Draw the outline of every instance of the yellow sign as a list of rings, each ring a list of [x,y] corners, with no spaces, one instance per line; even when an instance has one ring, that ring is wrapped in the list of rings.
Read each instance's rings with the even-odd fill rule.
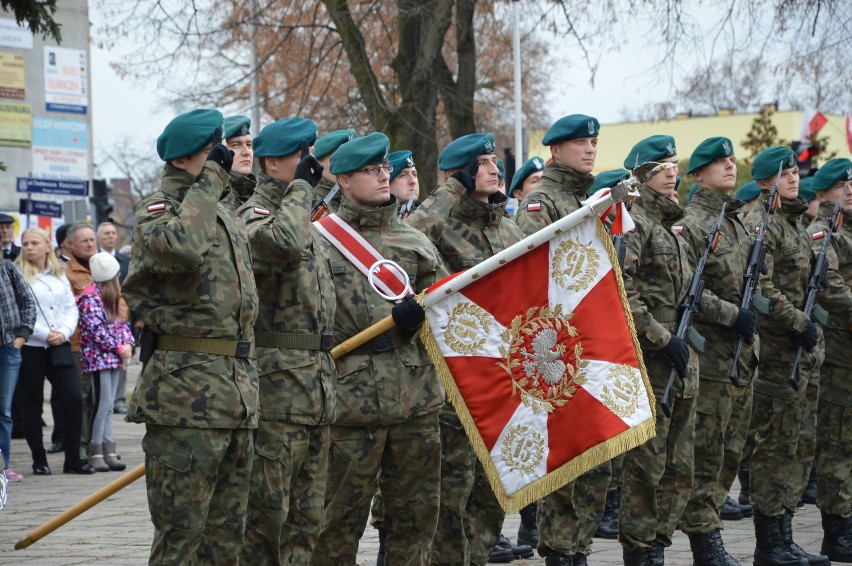
[[[24,55],[0,52],[0,97],[4,98],[25,99],[25,82],[24,59]]]
[[[0,145],[20,147],[31,147],[32,143],[32,123],[31,106],[28,104],[0,102]]]

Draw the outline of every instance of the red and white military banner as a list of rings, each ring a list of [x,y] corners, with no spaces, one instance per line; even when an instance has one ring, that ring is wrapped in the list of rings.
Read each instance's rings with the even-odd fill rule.
[[[519,246],[526,248],[509,261],[494,256],[500,266],[482,276],[466,273],[435,286],[426,295],[427,324],[421,335],[502,507],[511,513],[555,490],[602,463],[650,439],[654,434],[654,398],[644,367],[619,269],[612,269],[617,260],[605,229],[592,212],[579,225],[551,230],[554,236],[539,245],[530,243],[536,234],[500,254]],[[464,277],[473,282],[463,285],[453,283]]]

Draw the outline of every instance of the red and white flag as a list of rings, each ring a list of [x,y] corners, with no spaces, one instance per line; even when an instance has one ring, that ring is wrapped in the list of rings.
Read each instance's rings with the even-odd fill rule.
[[[803,114],[803,120],[800,132],[800,141],[798,159],[800,161],[805,161],[813,156],[812,141],[826,124],[828,119],[822,113],[811,107],[806,107]]]
[[[612,269],[617,260],[605,229],[592,213],[582,222],[568,229],[554,228],[552,237],[539,245],[529,243],[536,234],[492,258],[500,266],[483,276],[468,272],[430,288],[425,301],[427,322],[421,335],[502,507],[510,513],[548,494],[604,462],[648,440],[654,435],[655,403],[641,355],[619,269]],[[453,284],[466,277],[473,283]]]
[[[852,154],[852,120],[850,117],[850,113],[848,110],[846,113],[846,119],[845,123],[846,131],[846,136],[848,147],[850,154]]]

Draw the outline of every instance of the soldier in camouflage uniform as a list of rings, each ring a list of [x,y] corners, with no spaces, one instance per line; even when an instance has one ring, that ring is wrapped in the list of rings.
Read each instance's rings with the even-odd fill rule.
[[[219,201],[226,186],[233,153],[219,142],[224,117],[217,110],[195,110],[173,119],[158,139],[157,150],[166,163],[161,190],[142,200],[136,209],[133,253],[123,292],[146,326],[141,355],[144,365],[131,398],[126,420],[147,425],[143,445],[149,509],[155,529],[149,564],[238,564],[244,533],[252,459],[252,429],[257,426],[257,376],[254,362],[253,329],[259,306],[245,224]]]
[[[408,150],[401,150],[389,154],[389,162],[393,168],[390,177],[390,190],[400,203],[399,218],[406,219],[419,205],[418,199],[419,195],[419,181],[416,167],[412,152]]]
[[[428,564],[429,546],[436,528],[440,485],[440,442],[438,413],[445,396],[436,372],[416,335],[426,313],[410,298],[393,305],[373,291],[365,277],[338,249],[323,239],[329,259],[337,299],[334,334],[339,339],[348,338],[391,315],[396,323],[395,329],[337,359],[337,420],[332,424],[328,482],[322,531],[310,563],[320,566],[355,563],[358,544],[367,522],[370,502],[378,483],[384,499],[384,527],[387,531],[386,564],[395,565]],[[388,138],[376,133],[349,142],[337,150],[330,163],[344,196],[336,215],[366,239],[384,258],[396,262],[407,273],[414,291],[419,293],[446,274],[438,252],[423,234],[397,221],[397,201],[389,194]]]
[[[836,203],[843,199],[841,207],[843,221],[838,231],[834,233],[827,254],[828,268],[826,289],[820,294],[819,302],[829,313],[829,326],[825,328],[826,354],[820,375],[821,386],[818,410],[817,441],[817,467],[819,474],[817,489],[817,504],[821,511],[824,536],[822,551],[829,559],[842,562],[852,562],[852,494],[850,490],[850,475],[852,471],[852,434],[849,424],[852,413],[852,371],[849,364],[849,353],[852,349],[852,254],[852,186],[846,186],[852,173],[852,162],[848,159],[833,159],[824,165],[813,179],[817,199],[820,203],[817,216],[806,231],[811,237],[814,253],[820,253],[826,233],[830,230],[828,223]]]
[[[706,310],[696,314],[695,327],[706,340],[705,351],[699,355],[701,371],[696,411],[693,489],[683,517],[683,530],[689,537],[696,566],[734,565],[739,563],[725,551],[720,534],[722,526],[719,511],[737,471],[745,435],[735,436],[734,431],[748,429],[751,417],[753,381],[757,368],[759,345],[755,337],[756,315],[754,311],[740,308],[744,276],[747,270],[752,237],[737,214],[745,203],[731,198],[730,193],[736,183],[736,160],[731,139],[715,136],[700,143],[690,159],[689,170],[699,187],[675,230],[685,239],[696,257],[701,256],[707,245],[705,239],[713,224],[718,221],[722,206],[726,205],[719,246],[709,255],[703,274],[705,284],[703,299]],[[734,385],[730,378],[736,345],[741,337],[743,342],[737,368],[739,385]]]
[[[251,122],[247,116],[234,115],[225,118],[224,127],[224,135],[227,147],[235,153],[234,162],[229,177],[229,185],[223,198],[223,203],[234,211],[244,204],[251,196],[258,181],[252,171],[254,159],[253,142],[250,132]]]
[[[673,232],[672,226],[683,218],[683,209],[670,198],[675,192],[677,166],[661,172],[639,188],[640,196],[633,205],[631,213],[636,225],[635,231],[624,234],[625,255],[623,278],[646,368],[656,399],[656,437],[624,454],[618,538],[623,548],[624,563],[628,566],[663,565],[664,549],[672,544],[671,538],[688,500],[692,488],[695,409],[698,386],[698,357],[676,333],[680,314],[679,310],[690,284],[694,268],[691,251],[687,243]],[[648,160],[677,164],[673,141],[651,151],[637,151],[650,143],[645,139],[634,148],[634,169]],[[668,418],[659,405],[672,369],[678,371],[671,390],[672,414]]]
[[[335,130],[319,138],[315,143],[313,153],[323,167],[322,179],[313,187],[314,197],[312,206],[316,207],[330,192],[336,181],[335,177],[330,171],[330,159],[341,145],[357,137],[355,130]],[[341,200],[341,194],[339,190],[329,203],[329,212],[337,211]]]
[[[545,134],[541,144],[550,147],[552,159],[532,192],[525,196],[516,216],[517,224],[526,236],[532,234],[578,209],[594,179],[591,173],[594,167],[598,135],[600,127],[598,120],[589,116],[577,114],[563,117],[552,125]],[[611,464],[607,462],[548,495],[538,503],[537,522],[539,535],[538,551],[541,556],[545,556],[547,565],[585,565],[592,539],[603,514],[611,473]],[[528,535],[530,526],[522,524],[519,534],[519,544],[526,541],[520,535]]]
[[[795,493],[792,486],[801,474],[801,461],[797,460],[799,435],[804,425],[804,408],[808,382],[817,376],[822,362],[821,348],[822,332],[802,311],[813,254],[806,234],[798,221],[806,206],[798,197],[798,172],[796,154],[788,148],[775,146],[763,151],[754,161],[752,175],[765,194],[777,181],[780,206],[770,218],[765,240],[767,247],[765,269],[760,282],[761,295],[770,301],[768,320],[759,320],[761,343],[759,372],[755,382],[752,421],[756,429],[756,444],[750,466],[750,497],[754,512],[756,539],[755,564],[769,565],[808,564],[829,564],[826,558],[808,554],[792,541],[791,523],[801,492]],[[795,391],[788,382],[798,345],[804,346],[798,373],[799,389]],[[751,231],[760,225],[763,215],[762,202],[746,216],[746,225]],[[780,164],[783,169],[779,180],[777,172]]]
[[[439,159],[452,174],[452,183],[446,182],[446,188],[459,191],[451,200],[454,204],[439,216],[433,216],[434,207],[409,219],[422,229],[437,247],[449,272],[459,272],[471,268],[522,239],[523,235],[514,223],[503,216],[507,198],[499,191],[494,139],[492,134],[470,134],[448,144]],[[505,515],[495,497],[454,407],[446,403],[439,416],[442,442],[440,510],[437,529],[432,544],[431,565],[485,564],[495,546]],[[515,555],[510,548],[504,552],[500,546],[501,558],[512,560]],[[522,553],[532,557],[532,550],[528,545]]]
[[[308,564],[322,524],[330,436],[329,424],[335,415],[334,361],[331,355],[335,304],[329,264],[310,221],[313,185],[321,174],[321,166],[311,154],[303,157],[296,167],[279,166],[291,162],[280,157],[299,152],[303,142],[313,144],[317,129],[313,121],[295,117],[268,124],[255,139],[256,153],[261,163],[257,190],[237,214],[245,220],[251,241],[255,276],[259,294],[265,301],[255,326],[260,400],[246,537],[240,562],[248,564]]]

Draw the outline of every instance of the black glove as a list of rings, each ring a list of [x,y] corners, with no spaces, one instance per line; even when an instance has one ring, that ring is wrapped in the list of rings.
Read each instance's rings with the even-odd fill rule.
[[[207,161],[212,161],[219,164],[226,172],[230,172],[233,162],[234,152],[229,149],[221,143],[216,143],[212,148],[207,157]]]
[[[410,332],[419,328],[422,324],[425,318],[425,311],[416,301],[413,295],[409,295],[405,299],[393,306],[391,314],[396,326],[402,330]]]
[[[675,334],[672,334],[669,343],[660,350],[674,368],[681,376],[685,376],[690,355],[688,346],[685,341]]]
[[[756,316],[755,312],[749,309],[740,308],[735,322],[733,326],[734,330],[741,336],[742,336],[745,342],[751,345],[754,341],[754,334],[756,327]]]
[[[294,179],[300,179],[305,181],[313,187],[318,184],[321,179],[324,168],[314,156],[309,153],[307,155],[303,156],[295,170]]]
[[[476,185],[476,178],[479,168],[479,160],[475,160],[464,168],[454,173],[452,177],[459,181],[465,188],[468,195],[474,192]]]
[[[808,321],[808,325],[805,331],[800,336],[800,340],[804,349],[808,352],[812,352],[816,348],[818,341],[817,325],[811,321]]]

